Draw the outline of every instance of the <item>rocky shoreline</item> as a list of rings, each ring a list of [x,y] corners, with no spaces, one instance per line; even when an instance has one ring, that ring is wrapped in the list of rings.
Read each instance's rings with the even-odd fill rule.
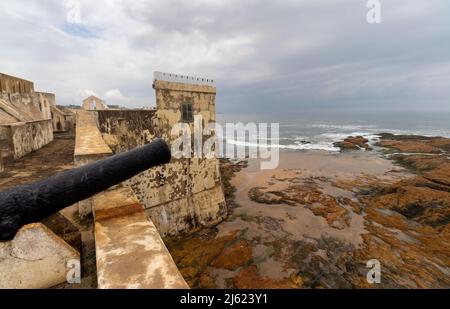
[[[189,285],[194,288],[449,288],[450,282],[450,138],[380,134],[380,140],[375,144],[376,150],[366,152],[372,148],[364,137],[349,137],[341,154],[334,155],[318,154],[294,154],[294,165],[269,172],[253,171],[247,163],[222,162],[222,174],[230,214],[228,219],[212,229],[204,230],[185,239],[173,239],[168,242],[169,249]],[[378,259],[382,266],[382,283],[375,285],[369,284],[366,279],[368,260]]]

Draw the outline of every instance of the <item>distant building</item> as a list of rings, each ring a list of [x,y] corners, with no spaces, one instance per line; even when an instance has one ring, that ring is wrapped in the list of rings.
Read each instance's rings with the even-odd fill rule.
[[[108,109],[108,108],[103,100],[93,95],[90,96],[84,100],[83,99],[82,109],[87,110],[104,110]]]

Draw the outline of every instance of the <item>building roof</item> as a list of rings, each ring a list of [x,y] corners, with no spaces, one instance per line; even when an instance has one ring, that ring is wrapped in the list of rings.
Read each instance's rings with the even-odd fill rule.
[[[83,102],[84,102],[91,99],[95,99],[103,102],[103,100],[94,95],[90,95],[90,96],[83,100]]]

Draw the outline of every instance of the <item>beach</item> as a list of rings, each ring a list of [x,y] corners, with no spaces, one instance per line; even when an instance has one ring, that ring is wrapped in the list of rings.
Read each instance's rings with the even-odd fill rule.
[[[273,170],[260,170],[258,160],[236,162],[222,161],[222,173],[229,211],[227,220],[210,229],[203,230],[186,238],[168,240],[168,247],[187,282],[194,288],[441,288],[450,286],[450,237],[449,218],[450,196],[448,183],[450,179],[448,155],[450,140],[444,138],[402,137],[387,135],[382,137],[373,150],[367,150],[361,146],[359,150],[335,152],[311,150],[281,150],[279,167]],[[381,283],[374,284],[367,281],[367,261],[379,260],[382,270]]]

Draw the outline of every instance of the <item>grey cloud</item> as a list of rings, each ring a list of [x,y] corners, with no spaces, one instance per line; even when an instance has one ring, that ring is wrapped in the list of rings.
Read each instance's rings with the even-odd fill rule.
[[[219,111],[226,112],[274,111],[331,108],[361,108],[450,109],[449,99],[450,95],[450,30],[448,23],[450,4],[445,0],[403,0],[391,1],[381,0],[383,19],[381,25],[368,25],[365,20],[367,9],[363,0],[257,1],[216,0],[170,1],[81,1],[83,24],[78,27],[67,25],[65,18],[67,11],[63,1],[29,1],[11,4],[0,4],[0,9],[7,13],[0,15],[2,44],[0,55],[4,72],[35,80],[38,87],[56,92],[59,102],[65,104],[80,102],[82,90],[91,90],[101,96],[119,91],[121,101],[131,107],[139,107],[155,103],[151,83],[153,70],[163,70],[210,77],[216,79],[219,87],[218,104]]]

